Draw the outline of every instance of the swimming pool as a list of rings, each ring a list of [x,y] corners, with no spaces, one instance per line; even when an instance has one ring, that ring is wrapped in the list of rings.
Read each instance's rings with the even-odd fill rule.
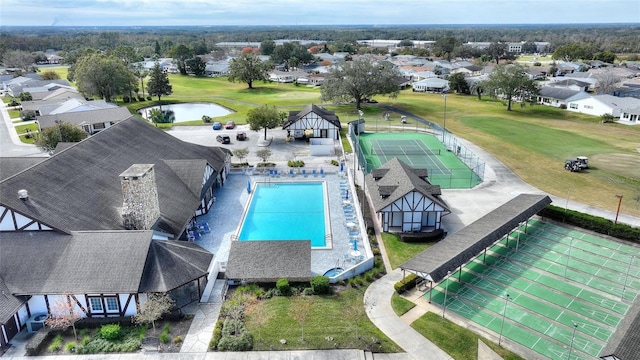
[[[328,212],[328,195],[326,182],[257,182],[253,187],[248,206],[245,211],[238,234],[238,240],[243,241],[268,240],[311,240],[311,248],[331,248],[330,237],[326,235],[331,233],[330,228],[330,218]]]

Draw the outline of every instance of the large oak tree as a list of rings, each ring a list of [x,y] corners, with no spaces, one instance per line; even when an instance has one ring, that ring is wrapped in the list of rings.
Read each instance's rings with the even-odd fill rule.
[[[96,96],[109,102],[116,96],[128,93],[135,82],[134,76],[132,73],[121,60],[116,58],[97,53],[93,53],[82,58],[77,63],[75,68],[74,79],[79,89],[85,96],[90,97]]]
[[[513,100],[521,101],[523,105],[528,101],[532,101],[539,92],[536,82],[529,77],[526,71],[526,67],[522,65],[517,64],[515,65],[498,65],[490,75],[488,80],[483,82],[484,91],[491,96],[503,99],[508,102],[507,110],[511,112],[511,104]]]
[[[254,81],[266,81],[268,78],[268,72],[271,68],[270,62],[263,62],[259,57],[252,53],[244,53],[230,61],[228,80],[232,82],[242,82],[247,83],[249,89],[253,89],[252,85]]]
[[[400,73],[391,63],[385,62],[376,62],[370,57],[364,56],[350,62],[345,62],[342,66],[331,69],[325,78],[322,86],[321,97],[323,101],[331,101],[337,103],[355,102],[359,110],[363,101],[372,99],[376,95],[387,95],[393,99],[399,94],[399,89],[397,79],[403,77]]]

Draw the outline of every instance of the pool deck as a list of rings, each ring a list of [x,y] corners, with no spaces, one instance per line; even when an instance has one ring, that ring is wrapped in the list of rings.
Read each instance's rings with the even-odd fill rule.
[[[204,234],[195,242],[214,254],[217,261],[223,263],[228,260],[231,242],[237,232],[249,198],[247,190],[247,182],[302,182],[306,181],[313,182],[323,181],[327,184],[331,238],[329,249],[311,249],[311,269],[312,275],[323,275],[326,271],[338,267],[346,269],[356,264],[352,259],[351,254],[353,246],[350,240],[349,231],[345,225],[346,216],[343,207],[343,200],[341,188],[341,183],[349,178],[334,167],[333,172],[326,170],[324,175],[320,175],[318,170],[316,176],[311,174],[290,176],[289,174],[276,176],[258,174],[248,175],[241,173],[231,173],[225,181],[223,187],[213,190],[216,200],[208,213],[198,217],[198,221],[207,221],[212,231]],[[355,209],[357,214],[358,242],[357,246],[361,254],[368,258],[372,256],[368,241],[363,241],[363,233],[366,235],[360,209]],[[353,202],[352,195],[354,191],[349,184],[349,201]]]

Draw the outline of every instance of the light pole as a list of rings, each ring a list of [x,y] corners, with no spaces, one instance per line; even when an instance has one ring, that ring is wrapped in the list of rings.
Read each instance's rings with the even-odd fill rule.
[[[628,267],[624,282],[622,291],[621,300],[623,300],[625,289],[626,291],[626,286],[628,279],[629,274],[631,266],[635,257],[634,255],[631,255],[629,261]]]
[[[617,195],[615,196],[619,199],[617,208],[616,215],[615,219],[614,224],[617,224],[617,222],[620,210],[622,198],[623,198],[623,195]]]
[[[574,327],[572,336],[570,344],[569,352],[568,357],[569,360],[571,359],[571,355],[574,341],[575,335],[578,325],[577,323],[573,322],[573,327]]]
[[[445,317],[446,305],[447,303],[448,287],[449,278],[451,274],[451,271],[447,271],[447,282],[445,285],[445,295],[443,307],[443,318]]]
[[[443,143],[446,130],[446,93],[442,92],[444,93],[441,94],[444,100],[444,104],[443,121]]]
[[[506,312],[507,307],[510,296],[507,292],[505,295],[505,302],[502,317],[502,321],[500,329],[499,340],[499,346],[501,346],[501,342],[503,329]]]
[[[569,187],[567,190],[567,196],[565,208],[565,213],[567,212],[569,200],[571,187],[570,189]]]

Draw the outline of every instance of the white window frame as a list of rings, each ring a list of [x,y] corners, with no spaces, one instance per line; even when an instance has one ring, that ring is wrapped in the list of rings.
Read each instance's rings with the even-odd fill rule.
[[[91,311],[97,313],[104,312],[104,308],[103,306],[102,299],[99,297],[91,297],[90,296],[89,301],[91,307]]]
[[[109,312],[118,312],[119,310],[118,301],[117,297],[105,297],[104,300],[105,298],[106,311]],[[111,307],[114,306],[113,308]]]

